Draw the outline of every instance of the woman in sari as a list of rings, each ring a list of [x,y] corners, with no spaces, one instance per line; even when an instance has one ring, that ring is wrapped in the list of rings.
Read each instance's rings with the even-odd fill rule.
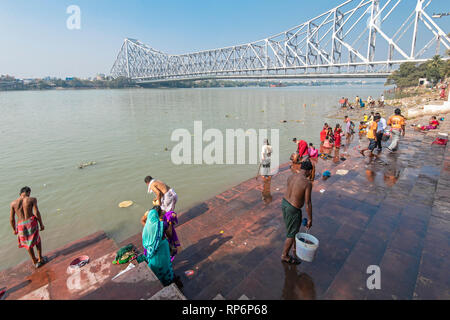
[[[437,121],[436,116],[432,116],[429,122],[429,125],[427,126],[423,126],[422,125],[421,130],[430,130],[437,129],[439,125],[439,122]]]
[[[159,206],[156,206],[148,212],[142,234],[142,241],[145,251],[145,255],[148,265],[165,287],[174,281],[174,275],[171,260],[169,244],[165,236],[164,227],[164,222],[160,220],[160,212],[161,210]]]
[[[336,124],[335,130],[334,133],[335,148],[340,148],[341,146],[341,139],[342,129],[341,129],[339,124]]]

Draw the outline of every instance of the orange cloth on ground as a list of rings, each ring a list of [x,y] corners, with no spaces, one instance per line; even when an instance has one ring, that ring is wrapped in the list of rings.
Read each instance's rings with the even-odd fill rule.
[[[403,117],[399,115],[393,115],[388,119],[388,123],[387,124],[391,126],[394,129],[401,129],[404,124],[405,126],[405,121]]]
[[[375,136],[373,132],[375,129],[375,133],[376,131],[378,126],[377,122],[373,121],[371,124],[367,133],[367,138],[371,139],[375,139]]]

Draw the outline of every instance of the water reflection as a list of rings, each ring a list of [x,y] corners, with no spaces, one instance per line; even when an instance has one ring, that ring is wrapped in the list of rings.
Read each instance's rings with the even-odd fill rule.
[[[263,200],[265,204],[268,204],[272,202],[271,187],[271,181],[272,177],[270,176],[262,176],[263,180],[262,201]]]
[[[282,299],[287,300],[316,300],[316,295],[315,286],[312,278],[307,274],[303,272],[298,273],[296,266],[284,263],[282,263],[284,270],[285,274],[285,278],[284,285],[282,293]]]
[[[396,184],[400,176],[400,170],[394,167],[395,168],[389,168],[385,170],[384,175],[384,182],[386,186],[391,187]]]
[[[335,148],[334,151],[335,149],[333,160],[334,163],[338,163],[340,160],[340,156],[339,158],[340,152],[340,148]]]
[[[400,175],[401,171],[395,166],[387,166],[389,167],[380,168],[380,170],[374,170],[374,168],[367,168],[365,171],[366,177],[369,182],[372,183],[379,185],[383,184],[388,187],[391,187],[395,185],[400,177]],[[381,182],[381,175],[383,177]],[[380,177],[380,179],[377,179],[377,177]]]

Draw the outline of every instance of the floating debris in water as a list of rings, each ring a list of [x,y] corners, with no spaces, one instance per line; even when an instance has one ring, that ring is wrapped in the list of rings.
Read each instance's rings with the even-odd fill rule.
[[[164,151],[168,151],[170,150],[166,147],[165,146]]]
[[[95,161],[91,161],[86,163],[81,163],[78,167],[79,169],[83,169],[83,168],[88,166],[95,165],[96,163]]]
[[[117,205],[121,208],[125,208],[131,206],[133,203],[133,201],[124,201],[118,204],[120,205]]]

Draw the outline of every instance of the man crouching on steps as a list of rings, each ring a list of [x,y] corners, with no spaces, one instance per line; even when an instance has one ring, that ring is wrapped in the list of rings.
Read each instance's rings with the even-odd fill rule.
[[[299,264],[300,260],[296,256],[296,249],[295,236],[299,231],[302,220],[302,213],[301,209],[305,203],[308,216],[307,226],[308,230],[312,225],[312,209],[311,196],[312,184],[310,178],[313,167],[309,159],[301,162],[301,171],[290,176],[287,181],[287,189],[281,204],[283,216],[287,231],[286,239],[281,257],[282,261],[291,264]],[[293,247],[294,257],[290,256],[289,252],[292,246]]]
[[[14,234],[18,236],[18,240],[19,248],[25,247],[27,250],[36,268],[38,268],[48,261],[45,257],[42,257],[42,250],[39,232],[44,230],[44,226],[41,217],[37,204],[37,198],[30,197],[31,189],[28,187],[23,187],[20,191],[20,197],[12,202],[10,206],[10,221]],[[36,259],[33,247],[36,246],[38,255],[38,259]],[[18,218],[17,227],[15,220],[15,214]]]
[[[148,189],[148,193],[154,193],[156,196],[156,200],[152,205],[159,205],[164,212],[175,211],[175,205],[178,199],[178,197],[174,190],[168,186],[163,182],[152,178],[151,176],[146,176],[144,181],[147,185]]]

